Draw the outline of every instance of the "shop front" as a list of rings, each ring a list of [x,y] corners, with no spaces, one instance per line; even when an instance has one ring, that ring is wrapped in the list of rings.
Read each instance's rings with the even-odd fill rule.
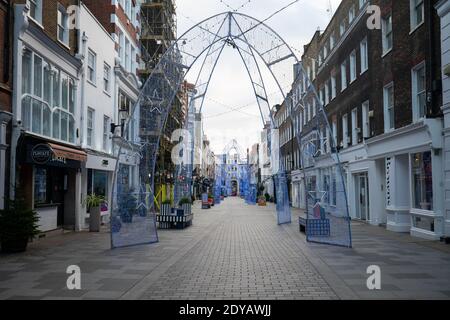
[[[377,171],[384,174],[385,206],[387,221],[387,229],[396,232],[408,232],[413,236],[437,241],[443,234],[444,230],[443,197],[442,187],[443,181],[442,172],[443,160],[442,122],[437,119],[427,119],[411,125],[372,139],[368,143],[368,151],[369,157],[384,165],[384,171]]]
[[[107,222],[110,215],[110,205],[112,197],[113,180],[113,176],[116,166],[116,160],[110,155],[88,150],[87,153],[87,161],[85,166],[82,170],[83,192],[83,199],[90,195],[96,195],[104,198],[105,200],[101,207],[101,215],[103,224]],[[87,207],[83,205],[83,210],[80,223],[83,228],[87,228],[89,224],[90,213]]]
[[[20,185],[19,190],[27,201],[38,214],[40,219],[39,223],[41,232],[45,232],[59,229],[76,230],[78,227],[77,218],[80,212],[81,192],[81,168],[87,159],[87,155],[81,150],[30,136],[26,136],[21,139],[18,149],[18,169]]]

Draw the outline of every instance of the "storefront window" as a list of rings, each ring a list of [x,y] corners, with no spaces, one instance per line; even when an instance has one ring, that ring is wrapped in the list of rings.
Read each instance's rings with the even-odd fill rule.
[[[330,176],[328,175],[324,175],[323,178],[323,191],[325,192],[324,201],[325,204],[330,204]]]
[[[421,229],[433,232],[435,231],[434,219],[429,217],[422,217],[414,216],[413,219],[413,223],[415,228]]]
[[[331,184],[331,205],[336,206],[337,202],[337,182],[336,171],[334,168],[333,170]]]
[[[108,193],[108,173],[104,171],[95,170],[89,169],[88,172],[88,194],[94,194],[98,196],[102,196],[106,199],[107,199]]]
[[[413,192],[413,207],[417,209],[433,211],[433,192],[432,169],[432,159],[431,152],[426,152],[424,153],[418,153],[412,155],[412,176],[413,186],[412,184]]]
[[[36,168],[35,170],[34,187],[34,200],[35,204],[45,204],[47,201],[47,169],[43,168]]]

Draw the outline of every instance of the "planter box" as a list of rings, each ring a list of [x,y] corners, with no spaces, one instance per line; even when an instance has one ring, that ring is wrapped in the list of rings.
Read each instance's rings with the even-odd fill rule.
[[[100,232],[101,218],[101,209],[100,207],[90,208],[89,228],[90,232]]]
[[[169,204],[162,204],[160,210],[161,215],[170,215],[171,213],[171,205]]]
[[[182,208],[184,211],[184,215],[190,215],[192,212],[192,205],[190,204],[182,204]]]

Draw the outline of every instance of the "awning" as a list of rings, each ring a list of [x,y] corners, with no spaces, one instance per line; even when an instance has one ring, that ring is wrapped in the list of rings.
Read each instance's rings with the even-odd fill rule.
[[[69,159],[78,161],[82,162],[86,162],[87,160],[87,153],[83,152],[83,151],[59,145],[58,144],[48,143],[48,144],[51,148],[53,152],[55,157]]]

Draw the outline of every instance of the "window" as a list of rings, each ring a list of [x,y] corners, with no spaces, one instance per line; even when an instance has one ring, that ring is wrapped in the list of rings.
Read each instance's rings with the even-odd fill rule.
[[[94,84],[96,83],[96,55],[93,51],[89,50],[88,55],[88,80]]]
[[[130,19],[131,19],[131,0],[125,0],[125,12]]]
[[[361,74],[368,70],[368,45],[367,38],[366,38],[360,43],[360,47],[361,65]]]
[[[103,77],[104,85],[104,91],[108,93],[110,92],[110,85],[111,67],[106,63],[104,63],[104,73]]]
[[[329,80],[328,80],[325,85],[325,89],[324,87],[325,93],[325,104],[326,106],[329,102],[330,101],[329,96]]]
[[[108,201],[108,172],[104,171],[89,169],[88,170],[88,175],[87,194],[89,195],[93,195],[93,194],[104,197],[106,201],[107,199]]]
[[[335,37],[333,33],[330,37],[330,51],[334,48],[335,44]]]
[[[135,64],[135,60],[136,56],[135,49],[132,45],[131,48],[131,53],[130,60],[131,58],[130,65],[130,72],[135,73],[136,71]]]
[[[125,45],[124,36],[123,32],[119,30],[118,33],[119,39],[118,48],[118,52],[119,58],[121,59],[122,65],[124,61],[124,47]]]
[[[66,45],[70,44],[69,43],[69,36],[68,19],[68,15],[65,8],[59,5],[58,7],[57,22],[57,36],[59,41]]]
[[[352,145],[357,145],[358,143],[359,128],[358,125],[358,112],[356,108],[352,110]]]
[[[350,56],[350,82],[352,82],[356,80],[356,51],[353,51]]]
[[[394,118],[395,115],[394,110],[394,87],[393,82],[385,87],[384,88],[384,118],[385,132],[391,131],[391,130],[395,129],[395,125]]]
[[[333,206],[336,206],[337,202],[337,174],[338,174],[336,169],[334,167],[332,170],[331,193],[331,200],[330,204]]]
[[[332,100],[336,97],[337,93],[336,81],[336,77],[334,74],[331,78],[331,100]]]
[[[103,150],[106,152],[108,152],[108,148],[109,144],[108,141],[109,137],[109,133],[110,129],[109,130],[110,122],[110,118],[106,116],[104,116],[103,129]]]
[[[30,8],[29,12],[29,16],[39,23],[42,23],[42,0],[28,0],[29,8]]]
[[[363,9],[362,8],[365,4],[367,0],[359,0],[359,9]]]
[[[48,203],[47,202],[47,197],[48,193],[47,190],[47,169],[38,167],[35,168],[34,177],[34,201],[35,205],[44,204]]]
[[[341,21],[340,26],[340,30],[339,28],[340,32],[340,36],[342,37],[345,32],[345,21],[343,21],[345,20]]]
[[[349,11],[349,15],[348,13],[349,19],[349,24],[351,24],[355,17],[355,8],[356,7],[352,6]]]
[[[426,82],[425,63],[423,62],[415,67],[412,71],[412,96],[413,112],[413,116],[414,122],[422,118],[426,117],[427,113],[426,96]]]
[[[129,71],[130,71],[131,67],[130,66],[130,43],[128,39],[125,39],[125,65],[124,65],[126,70]]]
[[[411,18],[410,16],[411,24],[411,30],[413,30],[423,23],[424,19],[424,0],[410,0],[410,12]]]
[[[362,107],[362,111],[363,131],[363,137],[365,138],[369,138],[371,134],[370,131],[370,119],[369,115],[370,111],[369,109],[370,105],[369,106],[369,101],[367,101],[363,103]]]
[[[348,124],[348,116],[349,115],[345,114],[342,119],[342,125],[343,143],[343,148],[347,148],[349,144]]]
[[[413,208],[423,210],[433,211],[433,191],[432,168],[432,155],[430,151],[429,152],[419,153],[412,155],[412,174],[413,186],[412,184],[413,192]]]
[[[333,141],[334,139],[333,144],[335,147],[336,145],[336,144],[338,140],[337,133],[338,135],[337,128],[337,120],[333,120],[332,125]]]
[[[317,106],[316,99],[313,99],[312,109],[313,117],[313,118],[316,117],[317,111]]]
[[[89,108],[88,107],[87,116],[87,140],[86,142],[88,146],[93,147],[94,137],[94,126],[95,116],[95,112],[93,109]]]
[[[75,102],[76,92],[74,79],[65,74],[61,71],[54,67],[30,50],[25,50],[22,59],[22,84],[21,119],[25,130],[41,135],[71,143],[75,143]]]
[[[382,27],[383,47],[383,54],[385,54],[389,52],[392,48],[393,44],[393,40],[392,19],[392,14],[389,14],[382,22]]]
[[[347,70],[346,66],[347,64],[345,60],[341,65],[341,91],[344,91],[347,87]]]

